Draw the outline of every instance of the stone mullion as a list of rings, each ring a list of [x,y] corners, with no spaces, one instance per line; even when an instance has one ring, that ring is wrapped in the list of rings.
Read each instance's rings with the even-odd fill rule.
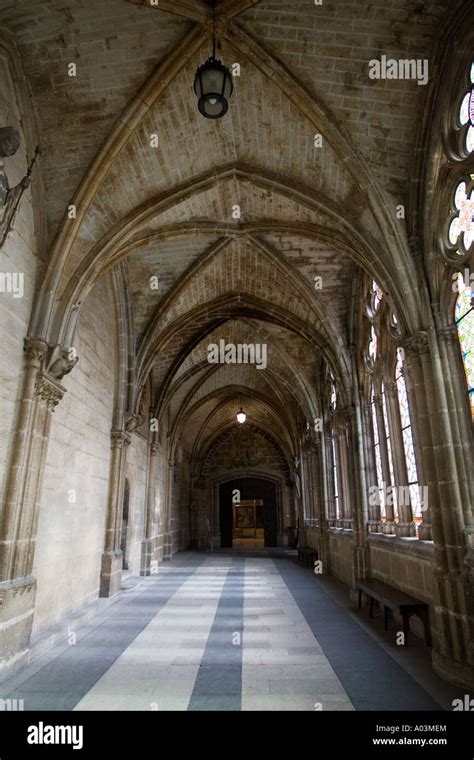
[[[311,446],[310,452],[312,492],[312,506],[313,504],[312,515],[313,519],[318,525],[320,528],[321,522],[320,518],[321,514],[321,491],[319,484],[321,478],[318,472],[319,468],[319,451],[320,447],[318,442]]]
[[[336,425],[334,433],[336,460],[336,470],[335,468],[338,491],[339,515],[337,519],[337,527],[342,528],[344,527],[345,504],[345,498],[344,475],[343,465],[342,446],[341,442],[342,434],[338,422]]]
[[[401,493],[409,491],[408,484],[408,476],[403,438],[402,427],[398,397],[397,383],[393,380],[385,384],[388,422],[389,425],[395,485],[398,495],[398,521],[395,527],[395,533],[401,537],[416,536],[416,531],[411,506],[411,498],[406,505],[404,499],[400,497]]]
[[[368,515],[368,499],[366,453],[364,445],[364,431],[361,406],[357,405],[348,410],[349,425],[348,429],[349,439],[349,460],[353,474],[352,483],[352,497],[353,501],[352,518],[352,526],[354,538],[353,551],[353,561],[352,574],[354,583],[357,578],[366,577],[369,571],[370,563],[370,554],[366,539],[366,523]]]
[[[310,500],[309,496],[310,488],[310,476],[308,464],[308,453],[306,450],[302,450],[300,456],[301,487],[302,505],[301,504],[302,510],[303,524],[304,526],[306,518],[310,516]]]
[[[377,423],[379,444],[383,479],[386,487],[386,493],[388,496],[388,487],[392,485],[391,481],[388,452],[384,419],[383,412],[383,402],[381,394],[375,395],[375,407]],[[393,504],[389,504],[386,498],[386,520],[383,526],[383,533],[393,533],[395,524]]]
[[[347,426],[345,412],[344,411],[340,426],[338,441],[338,454],[340,466],[340,479],[342,491],[340,495],[341,501],[341,515],[342,527],[347,530],[352,528],[351,499],[350,476],[348,456]]]
[[[366,453],[367,469],[367,492],[370,493],[370,488],[376,487],[378,496],[378,487],[373,426],[373,419],[372,404],[364,404],[363,411],[363,420],[364,444]],[[372,504],[370,498],[368,500],[368,528],[369,532],[381,532],[383,528],[381,518],[381,511],[380,504],[377,499],[376,503]]]
[[[346,445],[347,479],[349,512],[348,517],[350,521],[350,528],[357,531],[357,541],[364,541],[364,512],[363,485],[365,478],[363,461],[360,456],[363,456],[363,450],[359,436],[360,428],[360,420],[357,409],[353,407],[347,410],[347,418],[345,435]]]
[[[309,517],[312,523],[314,523],[315,515],[315,490],[314,467],[314,453],[309,447],[307,450],[307,466],[308,488],[308,496],[309,500],[308,504],[309,508]]]

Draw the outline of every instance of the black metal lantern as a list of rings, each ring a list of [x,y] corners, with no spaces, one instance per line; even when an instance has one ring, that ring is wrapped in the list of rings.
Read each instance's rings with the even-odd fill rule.
[[[194,90],[198,98],[198,107],[201,114],[205,117],[211,119],[218,119],[223,117],[226,113],[228,109],[228,101],[232,93],[233,89],[232,77],[229,71],[222,63],[212,55],[205,63],[198,67],[195,78],[194,85]]]

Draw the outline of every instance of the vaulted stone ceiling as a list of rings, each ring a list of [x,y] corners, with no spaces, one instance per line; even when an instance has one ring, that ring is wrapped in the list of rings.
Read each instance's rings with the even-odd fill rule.
[[[72,309],[83,302],[97,278],[112,270],[120,271],[121,289],[130,302],[136,358],[136,400],[151,373],[154,401],[160,413],[169,412],[175,430],[190,451],[197,445],[205,448],[235,417],[236,405],[242,401],[256,425],[272,430],[288,451],[295,448],[299,424],[315,415],[320,402],[315,380],[323,355],[341,377],[350,364],[348,324],[352,289],[361,267],[377,278],[399,310],[414,278],[405,227],[397,222],[395,208],[407,202],[417,128],[427,91],[414,81],[372,81],[367,74],[369,60],[381,56],[429,58],[447,4],[443,0],[325,1],[322,5],[284,0],[220,0],[216,9],[220,39],[219,57],[227,64],[241,64],[227,117],[214,123],[199,116],[192,87],[195,70],[210,54],[210,5],[200,0],[163,1],[151,8],[142,0],[2,0],[0,21],[15,37],[32,94],[38,126],[49,243],[43,301],[57,304],[51,319],[40,305],[36,322],[44,321],[49,339],[61,341]],[[207,345],[222,338],[229,343],[268,343],[268,369],[207,364]],[[64,219],[71,203],[77,205],[77,221]],[[77,77],[66,74],[70,62],[77,63]],[[411,319],[409,301],[399,319]],[[158,135],[158,147],[149,145],[152,134]],[[158,289],[150,288],[151,277],[158,277]],[[315,289],[315,277],[321,277],[322,289]],[[231,213],[239,205],[240,219]],[[320,133],[322,148],[314,143]]]

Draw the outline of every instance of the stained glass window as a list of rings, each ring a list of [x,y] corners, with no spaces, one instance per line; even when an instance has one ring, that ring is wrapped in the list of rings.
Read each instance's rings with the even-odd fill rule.
[[[371,330],[371,335],[368,348],[369,357],[375,362],[377,355],[377,336],[374,328],[372,325]]]
[[[449,242],[453,247],[462,243],[465,251],[468,251],[474,240],[474,190],[471,190],[468,194],[466,181],[460,181],[456,187],[453,197],[453,203],[455,215],[449,226],[448,233]]]
[[[378,309],[383,297],[382,291],[379,286],[375,280],[373,280],[371,288],[372,294],[372,307],[375,313]]]
[[[395,376],[396,380],[401,423],[406,465],[407,469],[408,480],[413,517],[417,522],[421,521],[421,505],[418,481],[418,475],[413,440],[411,420],[405,379],[403,373],[403,350],[399,348],[397,352],[397,363]]]
[[[455,312],[455,316],[461,350],[465,368],[469,395],[470,395],[471,407],[474,415],[474,306],[473,302],[474,298],[474,294],[471,288],[465,284],[460,274],[458,281],[458,285],[459,295],[456,302]]]
[[[376,466],[377,484],[379,491],[379,503],[382,517],[385,517],[386,511],[385,490],[383,486],[383,475],[381,459],[379,436],[378,432],[377,415],[375,401],[375,396],[373,386],[372,388],[371,400],[373,433],[374,443],[374,447]]]
[[[474,149],[474,63],[472,63],[470,69],[470,73],[469,77],[470,81],[470,89],[463,95],[459,109],[458,116],[459,123],[461,127],[467,127],[465,138],[465,148],[470,154]]]

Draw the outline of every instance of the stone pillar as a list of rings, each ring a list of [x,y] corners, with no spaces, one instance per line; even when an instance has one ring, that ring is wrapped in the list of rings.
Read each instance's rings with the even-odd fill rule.
[[[314,527],[320,527],[321,505],[321,491],[319,483],[321,476],[319,469],[319,457],[320,443],[313,440],[309,445],[308,454],[309,458],[311,491],[311,516]]]
[[[439,336],[433,330],[429,333],[419,332],[405,340],[410,371],[415,386],[419,433],[423,436],[422,457],[423,474],[429,488],[429,508],[435,551],[432,621],[436,626],[432,656],[434,668],[441,676],[469,689],[474,681],[474,554],[469,527],[465,524],[455,446],[456,437],[449,391],[446,387],[446,370],[441,357]]]
[[[367,517],[368,532],[383,532],[383,525],[381,521],[381,511],[379,501],[371,499],[369,495],[370,489],[375,487],[378,495],[378,486],[373,429],[373,417],[372,404],[368,403],[363,406],[361,412],[363,439],[362,443],[365,453],[366,463]]]
[[[471,406],[468,397],[465,370],[459,344],[456,324],[438,328],[440,357],[444,370],[445,383],[447,387],[448,403],[451,410],[450,419],[453,430],[453,447],[456,452],[456,462],[458,474],[457,480],[461,494],[465,525],[474,527],[474,469],[472,465],[474,457],[474,442],[472,432],[473,428]]]
[[[416,529],[413,518],[410,499],[400,498],[401,493],[409,494],[408,479],[399,405],[397,383],[392,380],[385,384],[385,389],[390,435],[395,483],[393,485],[397,488],[398,498],[398,521],[395,527],[395,534],[401,537],[412,537],[416,535]]]
[[[163,543],[163,560],[169,560],[172,555],[172,525],[173,521],[172,512],[172,504],[174,496],[174,489],[176,476],[177,464],[174,460],[168,460],[168,471],[166,495],[165,516]]]
[[[374,396],[376,414],[379,445],[383,478],[387,493],[390,486],[392,486],[390,471],[388,449],[387,445],[385,425],[383,411],[383,401],[381,393]],[[395,516],[393,504],[389,504],[387,500],[386,505],[386,520],[383,526],[383,533],[393,534],[395,531]]]
[[[145,532],[145,537],[142,541],[141,550],[141,567],[140,574],[146,576],[152,574],[152,563],[155,559],[154,553],[153,538],[155,502],[156,457],[159,445],[154,442],[151,442],[148,449],[148,457],[147,494]]]
[[[33,620],[36,586],[36,579],[32,576],[37,526],[46,458],[52,417],[55,407],[63,397],[65,390],[60,381],[73,367],[77,361],[74,352],[60,346],[51,347],[45,341],[37,339],[25,339],[26,362],[22,385],[21,398],[12,448],[10,465],[5,486],[5,494],[0,516],[0,677],[1,679],[26,662]]]
[[[100,587],[100,597],[111,597],[120,593],[123,564],[123,558],[121,548],[121,539],[126,452],[131,438],[125,430],[111,430],[111,455],[107,509],[107,517],[104,552],[102,556]]]

